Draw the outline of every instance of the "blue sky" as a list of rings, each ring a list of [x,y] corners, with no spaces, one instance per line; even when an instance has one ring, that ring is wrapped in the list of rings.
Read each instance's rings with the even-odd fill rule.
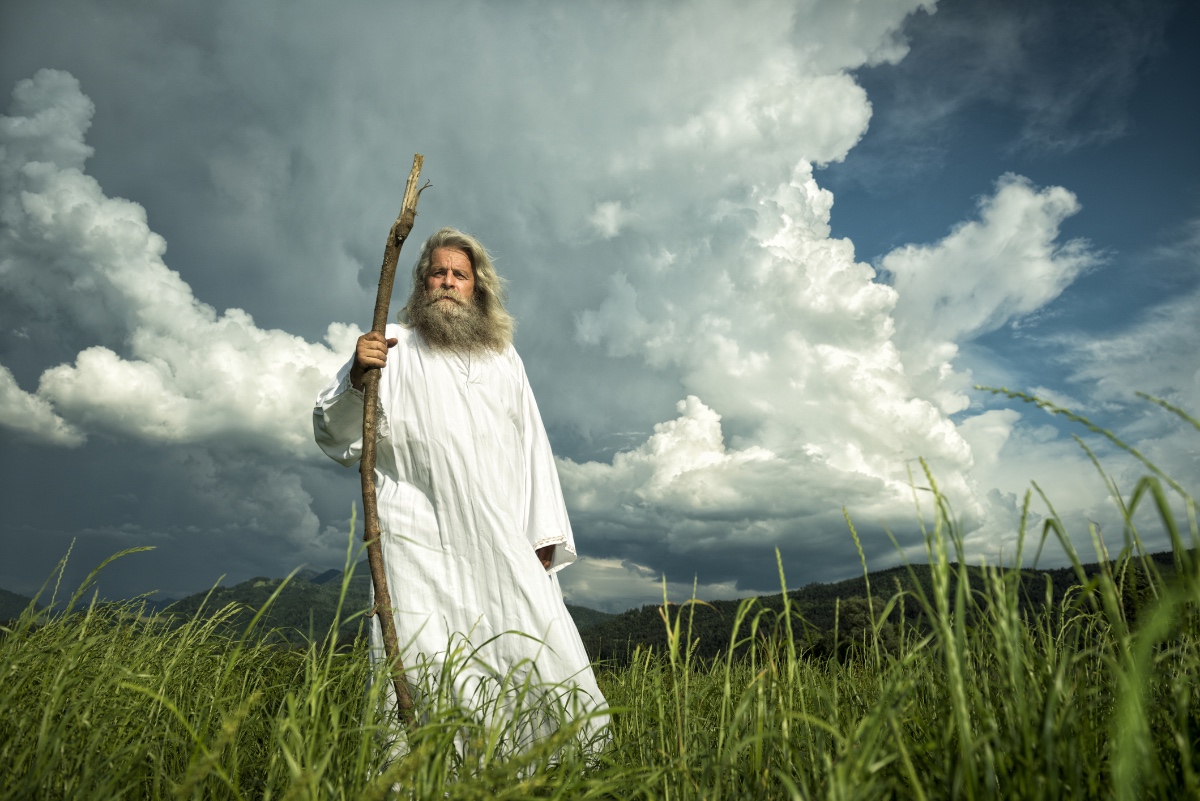
[[[1040,184],[1068,186],[1086,209],[1063,224],[1066,235],[1092,238],[1115,256],[1135,257],[1183,235],[1200,201],[1200,153],[1191,134],[1200,123],[1200,106],[1188,99],[1188,77],[1200,74],[1200,56],[1187,44],[1198,23],[1196,9],[1185,4],[1140,4],[1125,16],[1106,20],[1108,27],[1147,29],[1127,35],[1132,40],[1150,39],[1149,46],[1118,54],[1098,49],[1081,34],[1072,48],[1056,53],[1028,53],[1028,74],[997,91],[964,86],[945,41],[915,48],[900,64],[859,70],[858,76],[876,108],[871,128],[847,161],[830,167],[823,177],[839,203],[832,222],[835,234],[849,237],[871,258],[906,242],[934,239],[944,232],[943,220],[955,218],[969,198],[985,194],[997,175],[1011,170]],[[1128,291],[1138,292],[1138,306],[1162,297],[1164,287],[1185,287],[1195,274],[1163,265],[1151,276],[1113,264],[1075,283],[1072,296],[1087,294],[1088,303],[1118,301],[1112,311],[1128,310]],[[1035,90],[1040,94],[1078,107],[1053,131],[1031,131],[1030,112],[1013,93]],[[976,41],[989,37],[983,19],[966,24],[972,12],[959,4],[932,16],[917,15],[906,28],[914,38],[955,15],[966,30],[944,39]],[[1093,4],[1050,3],[1028,21],[1056,22]],[[1070,73],[1105,71],[1109,80],[1074,98]],[[955,112],[946,119],[930,114],[922,125],[908,120],[922,106],[952,105]],[[981,58],[971,71],[981,83],[1002,70]],[[1088,286],[1099,278],[1127,281],[1124,293]],[[1009,17],[1028,13],[1030,4],[1010,4]],[[1086,326],[1090,314],[1073,312],[1070,323]],[[1060,44],[1050,32],[1044,50]],[[913,205],[927,212],[913,215]],[[1061,62],[1076,62],[1068,71]],[[917,171],[923,180],[908,180]]]
[[[1018,378],[1013,388],[1047,387],[1070,393],[1060,362],[1059,337],[1108,333],[1125,328],[1168,297],[1192,293],[1200,280],[1195,263],[1196,209],[1200,207],[1200,153],[1194,133],[1200,125],[1200,105],[1190,100],[1191,82],[1200,72],[1200,55],[1188,43],[1200,24],[1200,11],[1186,3],[1098,4],[1061,2],[1045,4],[949,4],[933,15],[914,14],[906,28],[915,48],[900,64],[864,68],[856,74],[875,105],[871,127],[846,161],[830,166],[821,177],[838,199],[832,222],[834,234],[852,239],[865,259],[873,263],[895,246],[936,239],[971,200],[987,194],[997,175],[1010,171],[1029,178],[1038,186],[1064,186],[1076,195],[1083,210],[1062,222],[1061,237],[1088,239],[1100,261],[1073,281],[1068,291],[1034,315],[979,338],[976,344]],[[1172,366],[1186,373],[1196,360]],[[1054,108],[1053,114],[1037,110],[1038,103]],[[976,54],[964,63],[963,52]]]
[[[842,511],[853,516],[873,568],[924,555],[907,475],[925,457],[955,509],[972,560],[1011,557],[1022,496],[1036,480],[1083,545],[1090,521],[1118,548],[1122,524],[1068,425],[1036,409],[973,390],[976,383],[1036,392],[1109,426],[1191,488],[1200,474],[1200,433],[1134,396],[1137,389],[1200,412],[1200,365],[1193,342],[1200,308],[1200,148],[1196,148],[1199,11],[1189,2],[709,2],[683,4],[569,3],[311,4],[109,6],[15,2],[0,11],[0,88],[13,93],[0,124],[0,384],[1,588],[34,593],[74,541],[68,583],[122,547],[156,546],[105,569],[101,592],[184,594],[227,581],[342,564],[357,476],[325,460],[310,441],[310,402],[369,319],[383,238],[395,214],[413,151],[425,154],[428,179],[414,239],[448,223],[479,234],[510,281],[517,339],[556,452],[582,560],[562,577],[570,601],[616,611],[670,594],[727,597],[774,590],[778,547],[791,585],[838,580],[859,570]],[[1105,441],[1089,441],[1127,492],[1142,471]],[[1151,524],[1142,532],[1153,548],[1166,543]]]

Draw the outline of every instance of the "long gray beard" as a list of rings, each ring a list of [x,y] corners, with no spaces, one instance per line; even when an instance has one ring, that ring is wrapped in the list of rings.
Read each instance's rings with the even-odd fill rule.
[[[408,309],[409,323],[415,327],[430,346],[437,349],[465,352],[479,352],[490,348],[494,337],[490,322],[472,299],[464,301],[452,290],[438,289],[426,294],[420,301]],[[459,302],[452,304],[439,302],[440,297],[449,297]]]

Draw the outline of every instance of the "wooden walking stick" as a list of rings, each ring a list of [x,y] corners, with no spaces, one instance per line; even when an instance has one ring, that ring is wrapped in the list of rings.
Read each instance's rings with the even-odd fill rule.
[[[402,721],[411,728],[413,724],[411,695],[398,651],[398,641],[391,597],[388,587],[381,544],[381,534],[375,490],[375,459],[380,370],[372,369],[364,374],[363,441],[360,468],[364,514],[364,537],[374,592],[374,605],[367,617],[379,614],[384,644],[384,650],[395,692],[397,711]],[[385,248],[371,331],[385,333],[391,295],[399,253],[414,224],[420,191],[417,187],[423,162],[422,154],[415,154],[411,171],[406,184],[401,212],[390,230]]]

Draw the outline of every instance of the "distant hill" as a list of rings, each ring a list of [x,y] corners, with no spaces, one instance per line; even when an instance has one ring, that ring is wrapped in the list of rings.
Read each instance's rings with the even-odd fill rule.
[[[255,614],[277,590],[279,595],[260,623],[260,632],[275,630],[290,643],[301,644],[311,638],[323,638],[332,625],[342,591],[342,570],[303,570],[288,580],[260,576],[230,587],[221,587],[174,601],[148,602],[147,611],[163,611],[180,619],[209,615],[235,602],[242,608],[226,625],[234,633],[246,629]],[[865,579],[859,577],[835,583],[814,583],[789,593],[789,601],[805,622],[793,628],[798,644],[818,655],[860,635],[870,618]],[[624,663],[637,646],[661,648],[668,644],[660,605],[648,605],[615,615],[567,603],[591,658]],[[717,600],[691,606],[671,606],[672,617],[684,613],[684,627],[690,622],[700,658],[713,658],[727,649],[741,600]],[[868,574],[876,613],[881,613],[885,601],[900,590],[933,592],[928,566],[896,567]],[[1055,604],[1079,581],[1070,567],[1021,572],[1024,606],[1033,607],[1043,604],[1048,584]],[[369,572],[365,560],[355,567],[342,604],[342,619],[355,618],[343,627],[342,640],[353,639],[368,603],[370,588]],[[15,619],[31,599],[0,589],[0,620]],[[780,594],[753,598],[759,609],[779,611],[784,606]],[[1164,575],[1174,571],[1174,557],[1170,551],[1150,555]],[[904,617],[910,625],[921,625],[919,606],[911,599],[904,604]],[[1101,570],[1099,563],[1084,565],[1085,573],[1091,577]],[[836,644],[831,640],[837,614],[840,634]],[[969,568],[973,584],[982,576],[978,568]],[[898,622],[900,611],[895,610],[891,619]],[[748,623],[743,624],[742,634],[748,634]],[[1136,607],[1126,611],[1136,615]],[[1137,604],[1136,593],[1130,603]]]
[[[614,617],[614,614],[566,603],[566,607],[576,625],[577,629],[581,632],[589,629]]]
[[[0,589],[0,621],[13,620],[17,619],[32,602],[31,598],[15,593],[6,590]],[[36,609],[41,609],[43,605],[37,604]]]
[[[834,583],[815,583],[788,593],[792,608],[799,612],[807,626],[793,624],[793,633],[799,646],[817,654],[827,654],[860,637],[870,621],[865,578],[861,577]],[[616,615],[581,631],[589,656],[624,664],[637,646],[661,649],[668,643],[661,605],[648,605]],[[682,631],[686,631],[690,621],[693,639],[698,640],[696,655],[710,659],[728,650],[736,614],[743,600],[717,600],[694,605],[671,605],[672,619],[683,614]],[[914,591],[919,584],[926,597],[933,597],[929,565],[919,565],[910,570],[902,566],[868,573],[877,620],[886,602],[900,590]],[[1026,609],[1043,605],[1049,583],[1053,603],[1059,604],[1069,589],[1080,585],[1072,567],[1045,570],[1020,570],[1024,592],[1021,603]],[[779,612],[784,607],[781,593],[752,599],[759,609]],[[1174,571],[1174,555],[1169,551],[1149,556],[1165,577]],[[922,626],[921,610],[915,599],[908,598],[903,611],[908,625]],[[1127,614],[1135,616],[1140,599],[1137,591],[1129,594]],[[982,571],[968,567],[973,587],[981,587]],[[1092,577],[1102,570],[1099,562],[1083,565],[1086,576]],[[750,633],[749,619],[738,631],[742,638]],[[839,634],[836,644],[831,636],[837,618]],[[900,621],[898,608],[889,620]],[[1144,595],[1144,581],[1138,588]],[[951,581],[951,593],[957,582]]]
[[[341,581],[316,584],[305,578],[294,577],[289,580],[264,577],[256,577],[229,587],[220,586],[209,591],[185,597],[166,607],[163,613],[181,619],[208,617],[232,604],[237,604],[241,610],[227,621],[226,628],[236,632],[244,631],[261,608],[277,593],[276,598],[260,621],[259,631],[277,630],[282,637],[293,644],[322,639],[333,624],[338,608],[341,591]],[[356,576],[349,584],[341,607],[343,620],[365,610],[368,604],[368,589]],[[358,622],[351,621],[343,630],[343,636],[353,638]]]
[[[232,603],[240,604],[245,609],[230,621],[230,627],[238,631],[248,625],[256,613],[278,589],[278,596],[261,623],[262,630],[278,629],[291,643],[298,644],[312,638],[323,637],[333,623],[342,591],[343,571],[334,569],[318,573],[312,570],[300,571],[289,580],[256,577],[231,587],[218,587],[209,592],[192,595],[175,602],[164,611],[186,620],[204,611],[205,616]],[[370,594],[370,576],[367,564],[364,560],[354,568],[342,602],[342,620],[357,615],[354,622],[343,630],[343,637],[353,637],[362,618],[359,614],[368,607]],[[584,607],[567,604],[567,608],[579,629],[583,631],[614,616]]]

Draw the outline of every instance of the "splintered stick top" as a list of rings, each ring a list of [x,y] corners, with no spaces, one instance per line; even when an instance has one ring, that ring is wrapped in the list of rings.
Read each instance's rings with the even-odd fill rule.
[[[417,187],[424,158],[422,154],[415,154],[411,171],[406,184],[401,211],[390,231],[385,251],[371,330],[382,333],[385,331],[399,252],[411,230],[415,221],[417,202],[420,192]]]

